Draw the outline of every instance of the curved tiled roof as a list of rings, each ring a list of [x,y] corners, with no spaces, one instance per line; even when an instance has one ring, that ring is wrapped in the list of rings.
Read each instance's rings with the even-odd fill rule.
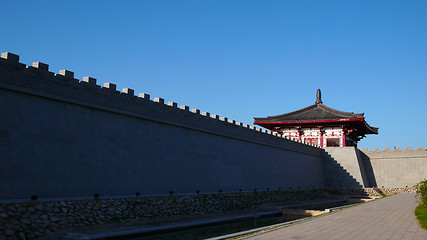
[[[378,134],[378,128],[372,127],[364,121],[364,113],[345,112],[334,109],[324,105],[321,99],[321,94],[319,88],[317,91],[317,99],[315,104],[299,110],[284,114],[273,116],[269,116],[264,118],[260,118],[254,117],[255,124],[263,126],[276,124],[283,125],[308,124],[319,123],[346,122],[362,122],[362,128],[365,128],[366,132],[370,134]]]
[[[274,116],[269,116],[265,118],[253,118],[257,121],[270,121],[274,122],[283,121],[298,121],[319,120],[335,120],[342,119],[361,118],[365,117],[363,113],[356,114],[352,112],[345,112],[333,109],[327,106],[322,103],[317,103],[310,106],[296,111],[280,115]]]

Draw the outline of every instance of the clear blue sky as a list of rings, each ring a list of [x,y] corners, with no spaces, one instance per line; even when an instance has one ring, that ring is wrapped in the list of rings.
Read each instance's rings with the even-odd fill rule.
[[[22,62],[28,65],[36,61],[47,63],[53,72],[65,69],[75,72],[75,76],[80,79],[85,76],[97,77],[99,85],[108,82],[116,83],[119,89],[129,87],[139,93],[143,92],[175,102],[252,125],[254,116],[262,117],[290,112],[314,104],[316,88],[321,88],[324,105],[340,110],[359,113],[364,111],[367,123],[379,128],[379,135],[369,135],[359,143],[359,148],[427,147],[427,1],[75,1],[0,1],[0,52],[8,51],[20,55]]]

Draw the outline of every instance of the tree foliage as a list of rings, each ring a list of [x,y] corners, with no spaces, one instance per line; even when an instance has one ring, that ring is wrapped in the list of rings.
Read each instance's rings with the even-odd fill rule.
[[[417,197],[420,202],[420,204],[426,207],[427,207],[427,179],[423,179],[425,180],[421,181],[414,186],[417,189],[416,194],[417,192]]]

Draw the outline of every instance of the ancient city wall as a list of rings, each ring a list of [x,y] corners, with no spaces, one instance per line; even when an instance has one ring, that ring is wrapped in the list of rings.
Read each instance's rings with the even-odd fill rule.
[[[427,178],[427,152],[425,148],[420,147],[415,150],[409,147],[404,150],[397,148],[391,150],[387,148],[381,151],[377,149],[370,151],[363,149],[360,150],[365,168],[372,173],[368,175],[369,180],[373,186],[400,187],[411,187],[422,180]]]
[[[413,191],[410,187],[427,176],[427,152],[424,148],[417,149],[373,151],[359,150],[353,147],[324,149],[278,136],[274,133],[185,106],[179,106],[173,102],[166,103],[162,98],[152,98],[147,94],[136,95],[133,89],[117,90],[115,85],[109,83],[99,86],[94,78],[75,79],[73,72],[62,70],[58,75],[48,71],[49,65],[37,62],[30,66],[19,63],[19,56],[5,52],[0,59],[0,237],[5,236],[11,239],[30,239],[66,228],[99,224],[138,221],[152,217],[163,217],[177,215],[192,215],[255,208],[265,203],[294,201],[330,197],[337,192],[353,195],[374,195]],[[384,186],[381,190],[361,187]]]
[[[262,189],[321,187],[325,185],[322,163],[322,149],[316,147],[282,138],[264,130],[206,113],[184,106],[178,107],[176,103],[166,103],[160,98],[151,99],[146,93],[135,96],[133,89],[116,90],[115,84],[97,85],[94,78],[75,79],[72,72],[64,70],[57,74],[48,71],[48,65],[37,62],[30,66],[19,63],[19,56],[4,52],[0,61],[0,200],[30,199],[31,195],[40,198],[60,198],[69,199],[77,197],[110,196],[132,195],[136,192],[146,195],[177,193],[211,192]]]

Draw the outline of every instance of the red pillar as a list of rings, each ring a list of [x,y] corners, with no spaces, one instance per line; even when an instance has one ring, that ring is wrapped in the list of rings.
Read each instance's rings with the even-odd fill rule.
[[[345,131],[344,126],[342,126],[342,136],[343,134],[342,141],[342,147],[345,147],[346,145],[346,129]]]
[[[342,138],[343,146],[341,147],[345,147],[346,145],[346,135],[347,134],[343,133],[343,140]]]

